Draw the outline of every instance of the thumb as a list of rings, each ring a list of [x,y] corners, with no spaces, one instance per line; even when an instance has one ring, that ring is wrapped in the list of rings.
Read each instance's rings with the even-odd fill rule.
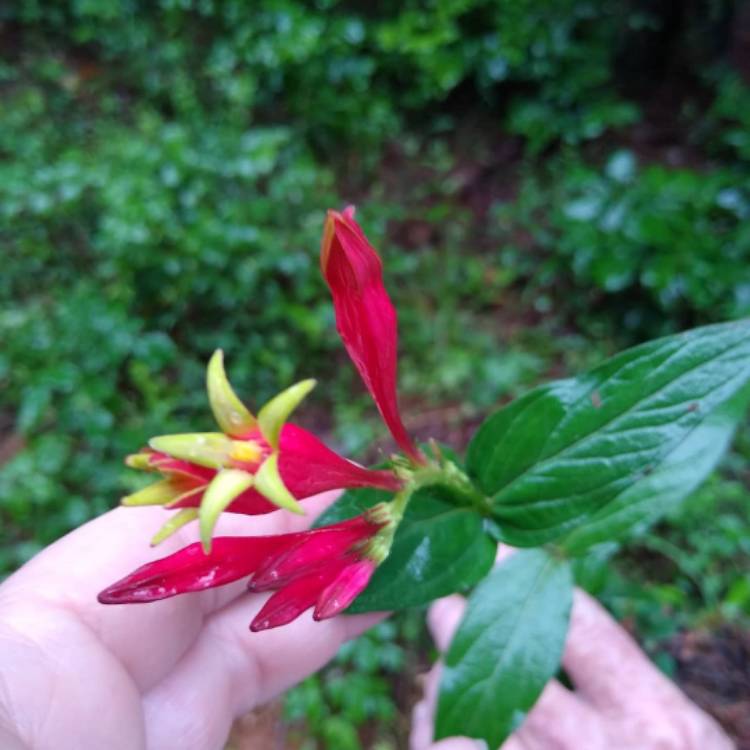
[[[442,654],[446,652],[464,614],[466,607],[465,597],[455,594],[435,601],[428,610],[427,621],[430,632],[437,647]]]

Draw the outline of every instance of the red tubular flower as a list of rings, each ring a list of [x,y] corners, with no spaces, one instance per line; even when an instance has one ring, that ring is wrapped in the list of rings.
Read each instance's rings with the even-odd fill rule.
[[[219,537],[213,540],[211,552],[206,554],[199,542],[193,543],[168,556],[141,566],[131,573],[102,591],[97,598],[103,604],[146,603],[172,597],[179,594],[204,590],[227,584],[251,574],[263,561],[266,556],[278,550],[284,537],[267,536],[263,537]]]
[[[249,590],[257,592],[278,589],[309,571],[318,567],[322,567],[339,556],[340,551],[357,545],[364,539],[368,539],[383,525],[374,522],[370,516],[362,515],[325,528],[326,534],[313,533],[317,530],[302,534],[274,555],[269,555],[256,571],[248,585]]]
[[[205,554],[200,543],[194,543],[167,557],[144,565],[100,593],[98,599],[102,604],[145,603],[223,585],[247,576],[252,576],[248,588],[252,591],[276,591],[251,623],[251,629],[257,631],[286,624],[314,605],[314,619],[326,619],[344,610],[367,585],[378,563],[377,545],[372,544],[390,525],[388,513],[376,507],[361,516],[326,527],[291,534],[253,537],[220,537],[215,539],[210,553]]]
[[[321,269],[333,296],[337,329],[350,356],[372,396],[385,422],[399,447],[415,462],[423,464],[424,458],[415,446],[403,425],[397,402],[397,315],[383,283],[381,260],[354,218],[354,207],[350,206],[342,212],[328,211],[321,246]]]
[[[370,487],[396,492],[402,484],[390,471],[366,469],[344,458],[330,449],[311,433],[292,423],[287,423],[281,430],[279,454],[279,473],[284,484],[296,499],[301,500],[323,492],[335,489]],[[218,471],[175,459],[149,449],[130,458],[130,465],[161,473],[178,495],[165,504],[170,509],[199,507],[206,488]],[[238,495],[224,511],[249,515],[259,515],[278,510],[278,506],[272,503],[254,488],[250,487]],[[247,438],[260,447],[263,459],[270,454],[270,449],[259,433]],[[259,468],[259,462],[245,463],[242,467],[251,470]],[[125,498],[126,504],[140,504]]]
[[[286,418],[313,386],[315,381],[303,381],[282,392],[263,407],[255,418],[231,389],[224,370],[222,352],[217,350],[209,363],[207,382],[209,400],[221,432],[161,436],[150,440],[148,449],[127,458],[127,463],[134,468],[161,473],[164,479],[122,499],[124,505],[160,504],[170,509],[181,509],[171,517],[153,539],[155,545],[186,523],[199,518],[203,546],[207,552],[210,548],[212,531],[219,515],[224,511],[248,514],[264,514],[281,507],[296,512],[303,512],[297,501],[327,490],[360,487],[372,487],[393,491],[400,489],[401,481],[388,471],[365,469],[343,458],[329,449],[310,433],[295,425],[286,423]]]
[[[323,620],[334,616],[347,608],[361,592],[365,589],[377,567],[377,563],[371,559],[363,559],[351,563],[342,569],[336,577],[319,596],[313,616],[315,620]]]
[[[295,496],[301,499],[329,490],[347,488],[372,487],[394,492],[399,490],[402,484],[390,471],[367,469],[347,460],[331,450],[312,434],[296,425],[290,423],[285,425],[281,433],[279,467],[282,479],[286,485]]]
[[[344,611],[366,587],[377,566],[376,561],[369,559],[358,559],[355,555],[349,558],[333,559],[317,570],[295,579],[279,590],[267,601],[250,625],[250,629],[255,632],[287,624],[296,618],[306,610],[314,606],[313,618],[318,621],[330,618]]]

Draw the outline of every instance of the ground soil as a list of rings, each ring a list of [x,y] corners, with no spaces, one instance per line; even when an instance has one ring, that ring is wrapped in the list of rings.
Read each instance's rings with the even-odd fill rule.
[[[681,633],[664,646],[677,663],[676,681],[691,699],[718,720],[728,733],[736,741],[738,750],[750,750],[750,633],[737,627],[723,626],[714,631],[697,631]]]

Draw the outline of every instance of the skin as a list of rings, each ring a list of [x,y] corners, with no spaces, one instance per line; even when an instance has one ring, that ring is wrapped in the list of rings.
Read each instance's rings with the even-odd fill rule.
[[[243,582],[146,605],[100,606],[96,593],[142,563],[165,555],[196,539],[196,530],[188,527],[154,551],[145,542],[166,518],[161,508],[116,509],[76,530],[39,554],[0,587],[0,746],[5,750],[42,750],[64,748],[107,748],[111,750],[216,750],[224,745],[234,719],[264,703],[322,667],[346,640],[353,638],[381,619],[383,615],[345,616],[314,624],[309,612],[287,626],[252,635],[247,626],[269,595],[246,595]],[[577,592],[563,664],[576,686],[574,693],[552,681],[520,729],[501,750],[728,750],[734,746],[717,726],[657,671],[623,629],[591,598]],[[282,512],[252,518],[226,515],[219,520],[217,534],[274,534],[300,530],[337,496],[333,492],[305,501],[306,518]],[[472,750],[483,745],[461,737],[433,743],[432,726],[440,669],[438,664],[426,679],[425,699],[415,708],[411,750]],[[445,650],[466,606],[460,596],[437,601],[427,619],[439,649]]]
[[[578,589],[575,594],[570,627],[563,657],[563,665],[575,688],[572,692],[556,681],[550,682],[518,731],[502,745],[502,750],[729,750],[735,746],[714,721],[694,704],[652,664],[630,636],[593,598]],[[434,743],[432,730],[441,666],[439,662],[426,677],[424,698],[414,709],[410,750],[478,750],[485,747],[484,743],[464,738],[450,738]],[[428,623],[439,651],[445,652],[464,612],[465,600],[458,595],[436,601],[429,611]]]
[[[264,703],[322,667],[345,641],[358,635],[380,619],[378,615],[340,617],[315,624],[309,612],[287,626],[253,635],[247,626],[270,594],[247,595],[243,581],[220,588],[145,605],[100,606],[95,594],[142,563],[165,555],[196,539],[197,530],[188,527],[153,551],[146,542],[166,518],[163,508],[119,509],[108,513],[78,529],[44,550],[0,587],[0,746],[5,750],[74,748],[215,750],[223,746],[235,718]],[[300,517],[283,511],[252,518],[226,515],[220,519],[216,534],[276,534],[300,530],[337,496],[332,492],[304,502],[309,515]]]

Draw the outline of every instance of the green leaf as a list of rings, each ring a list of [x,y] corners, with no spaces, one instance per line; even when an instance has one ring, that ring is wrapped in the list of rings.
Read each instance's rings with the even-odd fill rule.
[[[24,390],[18,415],[17,422],[17,428],[20,433],[27,434],[37,427],[42,420],[49,409],[52,401],[52,395],[50,389],[42,386],[43,387],[31,387]]]
[[[516,552],[480,584],[470,597],[466,613],[446,655],[439,696],[435,731],[437,739],[459,735],[485,740],[490,748],[497,748],[523,721],[548,681],[557,672],[564,644],[572,601],[573,582],[570,567],[563,561],[555,560],[542,550]]]
[[[610,530],[619,533],[644,514],[650,518],[662,512],[663,499],[657,492],[651,501],[635,487],[650,488],[649,476],[663,479],[666,470],[673,485],[670,506],[686,495],[713,467],[748,402],[742,394],[750,380],[750,321],[709,326],[647,343],[621,353],[586,375],[552,383],[535,390],[490,417],[479,429],[467,451],[467,471],[489,498],[504,541],[519,546],[533,546],[561,538],[574,529],[592,522],[598,523],[614,508],[637,499],[640,509],[638,518],[622,513]],[[679,489],[677,476],[668,469],[697,440],[716,440],[717,431],[723,436],[720,452]]]
[[[703,482],[715,467],[728,446],[738,421],[750,402],[750,386],[746,385],[729,400],[715,409],[710,415],[687,435],[663,460],[657,469],[641,477],[562,541],[562,545],[569,554],[581,554],[594,546],[614,540],[641,534],[661,516],[671,511]]]
[[[436,598],[467,588],[481,579],[491,567],[495,556],[495,544],[484,531],[482,518],[471,510],[451,505],[437,498],[431,488],[423,488],[414,494],[396,532],[390,554],[376,572],[367,588],[354,602],[347,612],[360,612],[404,609],[425,604]],[[349,490],[316,521],[316,526],[323,526],[356,516],[367,508],[391,498],[391,493],[369,489]]]

